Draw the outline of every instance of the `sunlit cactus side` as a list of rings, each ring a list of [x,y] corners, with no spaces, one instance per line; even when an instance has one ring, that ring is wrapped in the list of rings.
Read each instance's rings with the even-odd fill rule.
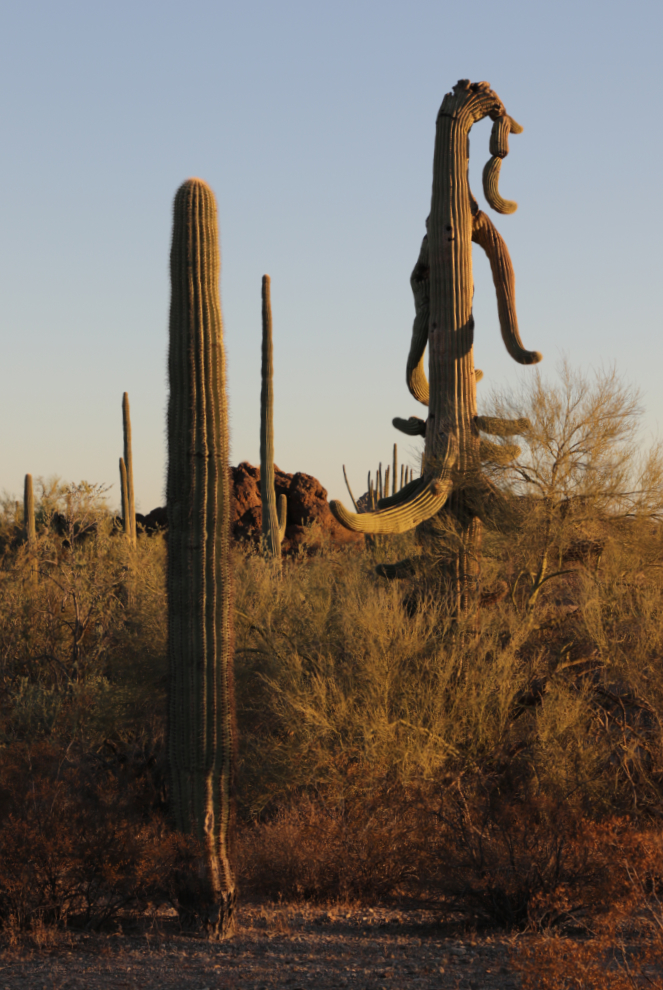
[[[167,500],[169,534],[167,575],[169,688],[168,754],[172,810],[177,828],[200,840],[202,892],[197,902],[180,906],[201,917],[211,939],[230,936],[234,928],[236,890],[230,855],[231,791],[234,756],[233,654],[232,597],[229,545],[232,494],[229,469],[229,444],[223,333],[219,291],[220,266],[216,202],[211,190],[201,179],[188,179],[175,196],[170,264],[172,293],[170,310]]]
[[[130,409],[128,393],[124,392],[122,406],[123,413],[124,457],[128,505],[128,516],[122,517],[129,520],[129,535],[131,542],[135,547],[137,538],[136,523],[133,466],[132,447],[132,439]],[[127,531],[127,525],[125,521],[125,534]]]
[[[33,480],[31,474],[26,474],[24,481],[24,534],[26,542],[32,546],[36,541],[36,529]]]
[[[261,397],[260,458],[261,459],[260,482],[262,509],[262,534],[266,551],[275,558],[281,558],[281,545],[285,534],[287,511],[287,500],[285,494],[280,496],[277,510],[275,487],[274,454],[273,393],[273,353],[271,297],[271,281],[269,275],[264,275],[262,281],[262,364]]]
[[[128,540],[132,541],[132,533],[129,494],[128,489],[127,473],[124,458],[120,457],[119,461],[120,483],[122,510],[123,531]]]
[[[512,213],[517,205],[500,197],[498,183],[501,162],[508,152],[508,135],[523,130],[506,112],[504,105],[487,83],[460,80],[445,97],[437,117],[431,207],[420,252],[410,280],[416,307],[405,379],[413,397],[428,407],[428,420],[396,418],[393,424],[408,435],[426,436],[421,478],[390,499],[382,499],[376,513],[350,514],[339,502],[331,502],[331,509],[342,524],[359,531],[386,533],[419,527],[418,535],[431,546],[449,530],[449,521],[456,529],[457,550],[450,565],[443,564],[445,580],[454,595],[456,615],[467,613],[478,598],[482,524],[500,525],[505,516],[505,498],[481,470],[482,460],[504,460],[516,454],[517,447],[481,442],[480,431],[487,424],[494,435],[518,434],[522,421],[483,422],[477,417],[476,384],[482,373],[474,367],[472,241],[478,243],[488,254],[496,290],[500,328],[508,353],[521,364],[534,364],[541,360],[539,352],[526,350],[520,340],[515,307],[515,277],[506,245],[488,217],[480,211],[468,184],[470,128],[487,115],[494,121],[490,142],[491,159],[484,172],[484,190],[489,204],[500,213]],[[424,356],[429,347],[430,382],[425,375]],[[433,556],[442,561],[445,555],[433,548]]]

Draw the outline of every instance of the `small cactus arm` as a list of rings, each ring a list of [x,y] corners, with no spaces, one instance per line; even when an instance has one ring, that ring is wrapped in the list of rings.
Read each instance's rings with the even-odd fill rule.
[[[131,542],[135,546],[137,541],[134,484],[132,448],[132,437],[129,398],[127,392],[124,392],[122,405],[123,411],[124,457],[127,480],[127,486],[130,529],[130,536]]]
[[[517,210],[517,202],[504,200],[499,193],[499,178],[502,160],[509,152],[508,139],[509,133],[520,134],[523,128],[512,118],[505,114],[495,119],[491,134],[489,149],[492,156],[484,168],[482,179],[484,192],[486,199],[493,209],[502,214],[511,214]]]
[[[331,511],[339,522],[352,531],[375,535],[407,532],[439,512],[452,489],[452,470],[457,460],[458,446],[454,436],[449,436],[444,450],[440,453],[437,468],[387,499],[381,499],[379,504],[385,507],[372,512],[358,514],[349,512],[339,501],[333,500],[330,504]]]
[[[212,191],[201,179],[188,179],[177,192],[174,203],[172,248],[170,257],[171,293],[168,366],[169,370],[167,504],[169,530],[167,571],[169,684],[168,689],[168,757],[172,811],[178,830],[195,836],[201,847],[198,869],[202,890],[181,893],[180,910],[200,916],[210,938],[219,939],[232,934],[235,915],[236,887],[230,859],[231,793],[234,756],[233,651],[232,598],[229,542],[232,493],[229,466],[229,443],[223,332],[219,292],[220,267],[216,203]]]
[[[287,512],[287,502],[285,494],[280,496],[278,510],[275,491],[273,405],[273,353],[272,334],[271,281],[269,275],[264,275],[262,281],[262,348],[260,454],[261,464],[260,485],[262,508],[262,534],[267,552],[275,558],[281,558],[281,544],[284,537]]]

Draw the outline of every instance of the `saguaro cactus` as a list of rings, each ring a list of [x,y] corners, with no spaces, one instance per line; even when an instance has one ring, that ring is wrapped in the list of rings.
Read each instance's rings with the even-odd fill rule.
[[[124,460],[126,479],[127,498],[128,516],[122,516],[125,520],[125,533],[128,532],[131,542],[135,547],[137,538],[135,506],[131,427],[130,410],[128,393],[124,392],[122,406],[123,414],[124,452]]]
[[[34,544],[36,540],[36,529],[34,499],[33,484],[32,474],[26,474],[24,481],[24,533],[26,542],[30,545]]]
[[[172,807],[177,828],[198,837],[203,853],[200,872],[204,877],[202,901],[193,906],[214,939],[229,935],[234,927],[235,884],[229,853],[234,732],[232,673],[233,653],[231,577],[229,557],[230,504],[228,415],[225,382],[225,363],[219,290],[220,267],[216,205],[212,190],[200,179],[186,180],[175,196],[172,246],[170,262],[172,291],[170,312],[167,505],[169,530],[167,571],[169,688],[168,752]]]
[[[124,534],[130,542],[132,540],[132,534],[130,506],[128,487],[127,473],[124,458],[120,457],[119,461],[120,483],[122,510],[122,517]]]
[[[474,369],[472,300],[473,296],[472,241],[479,243],[488,255],[496,288],[501,333],[509,354],[521,364],[537,363],[542,355],[523,349],[517,326],[513,267],[505,244],[488,217],[480,211],[468,185],[469,132],[473,124],[488,115],[494,121],[490,143],[491,160],[484,171],[484,190],[489,204],[500,213],[514,212],[516,205],[499,197],[497,182],[501,162],[508,150],[508,134],[522,131],[487,84],[460,80],[444,99],[437,118],[431,209],[420,253],[410,280],[416,308],[406,374],[408,389],[416,399],[429,407],[427,421],[394,419],[394,425],[409,435],[425,435],[424,473],[391,498],[382,500],[376,513],[363,515],[350,514],[338,501],[330,505],[338,520],[351,529],[366,532],[395,532],[422,526],[421,532],[435,540],[434,518],[443,510],[452,518],[458,531],[458,548],[449,570],[459,612],[466,611],[478,589],[481,521],[492,524],[505,514],[504,499],[481,472],[481,454],[501,456],[501,447],[481,440],[479,430],[504,436],[520,432],[527,426],[521,421],[492,422],[477,420],[476,382],[482,373]],[[426,346],[430,345],[428,382],[423,365]]]
[[[271,281],[269,275],[264,275],[262,281],[262,370],[261,397],[260,454],[261,465],[260,485],[262,508],[262,534],[267,551],[277,558],[281,557],[281,544],[285,534],[287,510],[287,499],[283,494],[279,497],[278,514],[276,503],[274,461],[273,392],[273,359],[271,293]]]

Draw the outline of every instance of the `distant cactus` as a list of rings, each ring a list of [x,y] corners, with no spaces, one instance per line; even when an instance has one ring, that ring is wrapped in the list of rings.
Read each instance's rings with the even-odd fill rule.
[[[122,515],[125,522],[125,533],[127,533],[127,517],[129,524],[128,536],[135,547],[137,539],[133,469],[132,446],[132,440],[130,410],[128,393],[124,392],[122,406],[123,412],[124,458],[128,506],[128,516]]]
[[[177,828],[198,838],[202,849],[201,875],[204,879],[204,896],[194,904],[212,938],[228,937],[234,929],[236,889],[229,853],[231,814],[231,782],[234,754],[232,597],[229,546],[232,491],[229,472],[228,414],[225,383],[225,363],[219,290],[219,257],[216,203],[211,189],[200,179],[189,179],[180,188],[175,196],[172,246],[170,262],[172,291],[170,313],[167,505],[169,530],[167,571],[169,686],[168,752],[172,808]]]
[[[26,542],[30,545],[34,544],[36,540],[36,530],[33,482],[31,474],[26,474],[24,482],[24,534]]]
[[[262,510],[262,534],[266,549],[275,558],[280,558],[282,541],[285,535],[287,511],[287,500],[285,494],[280,496],[277,510],[275,488],[274,453],[273,400],[273,355],[272,334],[271,281],[269,275],[264,275],[262,281],[262,367],[261,404],[260,453],[261,464],[260,483]]]
[[[127,473],[124,458],[119,458],[120,484],[122,505],[122,517],[124,533],[128,540],[132,542],[132,529],[131,522],[130,503],[128,489]]]
[[[515,306],[515,277],[506,245],[488,217],[479,208],[468,185],[469,133],[473,124],[488,115],[494,121],[490,142],[491,159],[483,172],[484,191],[489,204],[500,213],[512,213],[517,205],[500,197],[498,183],[501,162],[508,151],[508,134],[523,130],[510,116],[488,83],[460,80],[445,97],[437,117],[431,207],[427,229],[410,282],[416,309],[406,370],[407,385],[413,397],[429,408],[427,421],[395,419],[394,425],[409,435],[424,435],[426,443],[421,480],[405,486],[396,496],[382,500],[376,513],[351,514],[337,501],[330,506],[338,521],[359,532],[390,533],[421,526],[420,535],[433,546],[436,540],[434,519],[442,510],[458,528],[457,550],[451,565],[440,565],[456,602],[456,615],[468,612],[473,601],[478,601],[481,524],[499,525],[505,514],[503,495],[481,471],[481,458],[504,459],[514,455],[518,448],[481,442],[479,431],[487,426],[493,435],[512,435],[524,427],[524,421],[490,421],[477,418],[476,383],[482,375],[474,366],[472,240],[479,244],[488,255],[495,284],[501,333],[508,352],[520,364],[534,364],[542,359],[538,352],[525,350],[519,337]],[[430,385],[424,371],[424,354],[429,346]],[[442,561],[446,553],[434,552],[433,556]]]

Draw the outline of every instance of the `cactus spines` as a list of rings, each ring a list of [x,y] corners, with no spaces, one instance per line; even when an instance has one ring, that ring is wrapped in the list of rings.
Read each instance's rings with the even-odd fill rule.
[[[132,541],[130,506],[129,498],[126,466],[122,456],[119,460],[120,484],[122,508],[123,531],[128,540]]]
[[[223,938],[233,932],[236,893],[229,853],[231,814],[231,783],[234,754],[232,591],[229,553],[230,501],[228,414],[225,381],[225,360],[219,290],[220,267],[216,203],[211,189],[200,179],[189,179],[179,189],[174,200],[172,245],[170,258],[171,288],[169,366],[167,507],[169,529],[167,570],[169,689],[168,753],[172,808],[177,828],[198,838],[202,852],[200,874],[203,885],[201,899],[189,907],[200,914],[210,937]]]
[[[287,502],[285,494],[280,496],[278,513],[276,502],[274,460],[273,389],[273,359],[271,293],[271,281],[269,275],[264,275],[262,281],[262,360],[261,401],[260,452],[261,467],[260,476],[260,484],[262,507],[262,534],[266,549],[275,558],[281,558],[281,544],[285,534],[287,510]]]
[[[538,352],[525,350],[518,334],[515,306],[515,279],[506,246],[488,218],[481,214],[468,185],[469,133],[472,125],[488,115],[494,122],[490,143],[491,161],[486,169],[484,186],[489,203],[500,212],[512,212],[515,206],[499,197],[497,180],[500,164],[508,149],[508,133],[522,130],[506,113],[503,103],[486,82],[459,81],[444,99],[437,117],[431,207],[419,256],[410,280],[416,309],[405,375],[410,393],[428,407],[422,475],[424,485],[431,476],[431,466],[445,464],[454,474],[436,478],[436,490],[451,492],[446,511],[459,525],[459,551],[447,573],[458,614],[467,611],[478,590],[478,566],[481,544],[481,519],[495,518],[487,505],[492,493],[499,502],[499,493],[490,490],[481,473],[481,445],[476,406],[476,384],[480,374],[474,366],[472,240],[480,244],[488,255],[497,291],[501,333],[509,354],[521,364],[533,364],[542,358]],[[381,508],[375,513],[376,533],[389,532],[394,511],[406,516],[409,503],[401,501],[397,507]],[[394,425],[405,432],[422,434],[418,423],[399,419]],[[417,513],[422,535],[429,535],[434,526]],[[429,520],[442,509],[443,501],[436,505],[428,502]],[[429,382],[425,375],[423,362],[427,345],[429,349]],[[348,514],[331,504],[337,518],[346,524]],[[419,499],[419,488],[410,488],[410,498]]]
[[[36,529],[34,499],[33,480],[31,474],[26,474],[24,481],[24,531],[25,539],[28,545],[33,545],[36,540]]]
[[[127,391],[123,395],[122,409],[123,413],[124,455],[128,502],[128,516],[130,528],[130,536],[131,542],[135,547],[137,539],[135,505],[132,448],[132,439],[129,398]],[[125,532],[127,531],[125,522]]]

